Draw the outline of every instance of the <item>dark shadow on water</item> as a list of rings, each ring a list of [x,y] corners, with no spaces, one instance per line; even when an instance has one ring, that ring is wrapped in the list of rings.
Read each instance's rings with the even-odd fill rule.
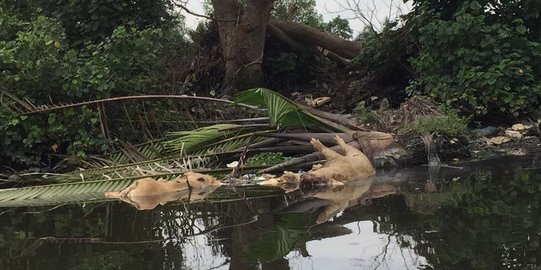
[[[373,178],[354,182],[340,188],[300,190],[288,193],[248,188],[225,189],[218,191],[210,201],[187,204],[182,202],[170,203],[150,211],[138,211],[133,207],[117,202],[105,202],[74,205],[4,209],[0,219],[0,269],[347,269],[541,269],[541,163],[534,157],[511,157],[459,164],[460,170],[442,167],[431,171],[426,167],[381,171]]]

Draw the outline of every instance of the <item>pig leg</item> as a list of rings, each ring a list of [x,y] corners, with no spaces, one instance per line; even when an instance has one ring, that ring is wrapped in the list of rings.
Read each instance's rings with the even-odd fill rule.
[[[318,139],[312,138],[311,143],[316,150],[325,156],[326,160],[328,161],[336,159],[343,156],[340,154],[331,149],[330,149],[322,144]]]
[[[337,136],[336,135],[335,139],[339,145],[343,148],[345,152],[345,156],[355,156],[360,154],[364,155],[363,152],[356,148],[350,145],[346,144],[344,140],[341,137]]]

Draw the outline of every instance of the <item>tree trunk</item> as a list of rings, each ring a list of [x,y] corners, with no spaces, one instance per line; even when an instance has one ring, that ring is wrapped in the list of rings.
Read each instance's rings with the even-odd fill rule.
[[[273,5],[273,0],[247,0],[245,5],[241,5],[235,0],[212,0],[212,3],[217,21],[225,68],[224,85],[226,89],[235,90],[242,90],[255,87],[263,86],[263,77],[262,64],[264,53],[266,30],[269,19],[271,9]]]

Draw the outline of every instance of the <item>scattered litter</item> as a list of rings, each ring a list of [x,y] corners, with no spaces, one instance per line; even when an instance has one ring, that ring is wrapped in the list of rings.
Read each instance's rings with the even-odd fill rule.
[[[521,132],[512,130],[506,130],[505,133],[506,136],[516,140],[518,140],[522,139],[523,135]]]
[[[506,154],[516,156],[522,156],[526,155],[526,150],[523,148],[518,148],[516,149],[510,149],[506,151]]]
[[[318,107],[331,101],[331,98],[329,97],[321,97],[313,99],[314,98],[310,98],[306,97],[305,100],[306,104],[311,107]]]
[[[232,162],[227,164],[226,167],[230,168],[234,168],[238,166],[239,164],[239,162],[238,161],[234,161]]]
[[[489,138],[485,141],[487,141],[487,144],[492,145],[499,145],[510,141],[512,140],[508,137],[504,136],[498,136],[496,137]]]
[[[514,131],[521,131],[525,130],[526,127],[522,124],[521,123],[517,123],[517,124],[512,125],[511,129]]]

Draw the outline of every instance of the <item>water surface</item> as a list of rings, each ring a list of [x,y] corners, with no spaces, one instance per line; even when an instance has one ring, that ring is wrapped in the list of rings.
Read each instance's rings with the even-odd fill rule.
[[[0,269],[278,269],[541,269],[541,178],[540,161],[532,157],[512,157],[460,164],[464,169],[422,167],[383,172],[373,179],[353,183],[343,189],[294,191],[286,193],[276,190],[261,191],[243,187],[226,187],[209,201],[193,203],[173,202],[149,211],[139,211],[127,204],[118,202],[100,202],[41,207],[2,208],[0,218]]]

